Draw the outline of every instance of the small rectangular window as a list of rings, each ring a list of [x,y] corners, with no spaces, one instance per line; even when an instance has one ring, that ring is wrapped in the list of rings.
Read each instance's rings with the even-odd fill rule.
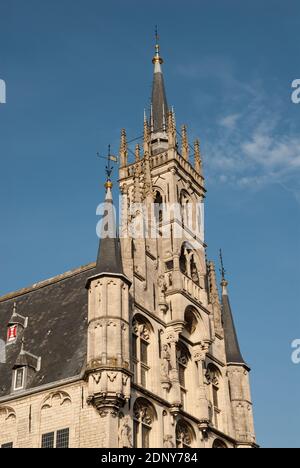
[[[186,369],[184,365],[183,367],[183,365],[179,363],[178,369],[179,377],[179,382],[181,387],[185,388],[185,371]]]
[[[145,369],[142,365],[141,370],[141,382],[140,382],[143,387],[145,388],[147,384],[147,369]]]
[[[133,334],[132,337],[132,357],[135,359],[137,359],[137,336]]]
[[[13,444],[11,441],[10,443],[6,443],[1,445],[1,448],[13,448]]]
[[[133,376],[134,383],[137,383],[137,379],[138,373],[137,368],[137,364],[133,362],[132,364],[132,368]]]
[[[148,343],[142,340],[141,341],[141,362],[146,365],[148,364]]]
[[[14,390],[19,390],[23,389],[24,385],[24,377],[25,369],[23,368],[19,368],[15,370],[14,381]]]
[[[41,448],[54,448],[54,432],[50,432],[52,433],[47,433],[42,435],[42,441]]]
[[[217,409],[219,408],[218,404],[219,406],[218,397],[218,389],[217,387],[213,385],[213,403],[215,408]]]
[[[64,429],[57,431],[56,442],[56,448],[69,448],[69,429],[67,428],[68,429]]]

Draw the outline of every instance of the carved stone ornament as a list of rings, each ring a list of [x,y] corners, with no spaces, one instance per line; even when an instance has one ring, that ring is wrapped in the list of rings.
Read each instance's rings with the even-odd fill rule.
[[[169,434],[168,434],[164,436],[164,443],[163,441],[164,448],[174,448],[174,445],[173,436]]]
[[[205,374],[205,377],[208,385],[211,384],[217,387],[219,386],[219,379],[218,372],[215,370],[211,368],[208,368]]]
[[[150,426],[153,424],[153,415],[151,409],[145,404],[137,403],[139,404],[135,404],[134,409],[134,415],[135,419],[141,422]]]
[[[169,345],[165,344],[162,349],[162,354],[161,371],[161,375],[163,379],[169,379],[170,362],[171,356],[169,350]]]
[[[120,418],[119,427],[119,447],[122,448],[132,448],[133,446],[133,438],[131,425],[131,421],[129,417],[130,416],[124,416]]]
[[[192,439],[191,431],[185,422],[181,421],[179,421],[176,427],[176,440],[180,442],[182,443],[180,444],[187,446],[191,445]]]
[[[97,385],[98,385],[101,379],[102,373],[100,372],[96,373],[93,373],[92,375],[93,379]]]
[[[117,376],[117,372],[107,372],[107,376],[110,381],[110,382],[114,382]]]
[[[8,422],[11,422],[16,420],[16,416],[15,412],[11,407],[1,406],[0,409],[0,420],[1,424]]]
[[[178,333],[177,333],[173,330],[171,330],[166,332],[166,342],[169,343],[176,343],[178,340]]]

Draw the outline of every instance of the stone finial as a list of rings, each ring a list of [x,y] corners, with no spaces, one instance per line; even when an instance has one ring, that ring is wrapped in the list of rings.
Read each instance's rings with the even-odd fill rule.
[[[195,163],[195,171],[201,175],[203,174],[203,170],[201,153],[200,148],[200,142],[198,138],[194,143],[194,147]]]
[[[144,130],[143,134],[144,150],[144,154],[146,155],[150,150],[150,131],[146,115],[146,112],[144,112]]]
[[[120,154],[120,166],[123,167],[127,166],[128,154],[127,139],[126,134],[126,130],[123,128],[121,132]]]
[[[220,303],[218,289],[216,276],[215,265],[213,261],[210,261],[208,264],[209,287],[210,298],[210,303],[215,304],[216,303],[220,305]]]
[[[120,152],[120,165],[121,167],[125,167],[127,165],[128,157],[128,148],[127,143],[126,130],[124,129],[122,129],[121,133]]]
[[[140,161],[140,146],[138,143],[135,148],[135,161],[138,162]]]
[[[153,109],[153,105],[151,102],[150,117],[150,130],[152,134],[154,131],[154,120]]]
[[[171,148],[175,147],[176,143],[176,129],[174,123],[174,115],[172,111],[169,111],[168,114],[168,132],[169,148]]]
[[[182,157],[186,160],[190,159],[189,158],[189,148],[187,132],[187,127],[184,125],[183,125],[181,130],[182,140]]]
[[[221,336],[223,335],[222,323],[221,314],[221,306],[218,289],[216,276],[215,265],[212,261],[208,263],[208,268],[209,290],[209,298],[212,305],[213,311],[214,323],[216,332]]]

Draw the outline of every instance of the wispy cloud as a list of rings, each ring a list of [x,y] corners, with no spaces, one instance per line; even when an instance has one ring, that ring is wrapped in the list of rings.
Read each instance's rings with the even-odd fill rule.
[[[220,183],[232,184],[236,187],[253,189],[257,190],[269,184],[279,184],[292,193],[300,203],[300,136],[300,130],[290,116],[289,109],[290,103],[280,99],[269,92],[270,82],[266,88],[260,78],[255,77],[247,82],[238,80],[236,69],[232,63],[223,59],[208,59],[201,62],[201,66],[193,65],[180,71],[189,79],[197,78],[205,84],[207,78],[214,80],[218,85],[218,107],[220,113],[214,115],[215,125],[205,130],[206,135],[201,139],[204,143],[204,152],[206,171],[211,181],[216,181]]]
[[[227,128],[229,130],[233,130],[236,126],[238,120],[240,116],[240,114],[230,114],[225,116],[220,119],[219,124],[223,127]]]

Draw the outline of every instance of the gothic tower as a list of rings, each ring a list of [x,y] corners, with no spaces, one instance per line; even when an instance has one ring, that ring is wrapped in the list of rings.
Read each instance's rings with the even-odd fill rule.
[[[88,343],[87,372],[89,401],[106,421],[107,447],[178,447],[221,448],[256,447],[249,382],[249,369],[241,355],[228,296],[226,279],[222,277],[222,294],[220,299],[214,263],[207,261],[204,234],[204,212],[205,188],[199,139],[190,145],[186,126],[177,131],[175,113],[168,105],[162,70],[163,61],[157,43],[153,60],[154,72],[150,116],[144,115],[143,138],[132,151],[124,129],[121,134],[119,177],[122,219],[119,236],[116,227],[116,217],[111,194],[112,183],[108,180],[101,239],[96,270],[87,283],[89,297],[88,314]]]

